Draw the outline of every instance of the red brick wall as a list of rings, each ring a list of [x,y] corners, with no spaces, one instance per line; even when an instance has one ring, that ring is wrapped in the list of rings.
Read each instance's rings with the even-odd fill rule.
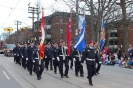
[[[51,31],[51,41],[53,42],[57,41],[55,42],[60,42],[60,39],[62,39],[66,41],[66,36],[67,38],[66,33],[66,31],[68,22],[68,18],[66,17],[61,17],[63,20],[63,22],[64,23],[60,24],[60,17],[55,17],[55,18],[52,19],[51,24],[51,28],[52,26]],[[72,19],[72,27],[71,38],[72,44],[76,44],[75,43],[77,36],[75,35],[76,33],[75,34],[76,30],[75,31],[76,27],[76,20],[74,19]],[[87,22],[88,24],[86,24],[86,31],[87,31],[85,35],[85,37],[87,41],[91,39],[91,36],[90,25],[88,25],[91,23]],[[63,32],[64,33],[60,35],[60,30],[61,28],[64,29]]]

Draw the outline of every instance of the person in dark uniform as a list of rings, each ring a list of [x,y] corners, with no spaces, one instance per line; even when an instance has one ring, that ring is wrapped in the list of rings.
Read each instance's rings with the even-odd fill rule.
[[[95,75],[99,74],[99,69],[100,71],[102,61],[100,60],[102,60],[100,56],[100,52],[98,46],[96,42],[94,42],[93,45],[94,45],[94,49],[96,57],[96,70]]]
[[[71,62],[70,63],[70,68],[73,69],[73,56],[72,58],[73,54],[72,56],[73,48],[71,45],[70,50],[70,54],[69,58]]]
[[[24,43],[21,43],[20,50],[21,55],[20,53],[21,60],[20,60],[22,64],[23,69],[24,67],[24,62],[23,64],[24,54]]]
[[[81,60],[82,54],[79,50],[78,51],[75,47],[72,53],[74,62],[75,62],[75,74],[77,77],[79,72],[80,72],[80,76],[83,77],[84,77],[83,66],[82,64],[81,66]]]
[[[85,59],[86,60],[87,70],[88,76],[87,77],[89,81],[89,83],[92,87],[93,86],[92,82],[92,78],[95,73],[95,63],[96,65],[95,58],[95,54],[93,46],[93,41],[91,40],[90,39],[88,47],[86,47],[82,58],[83,58],[81,62],[81,65]]]
[[[47,44],[47,47],[45,49],[45,59],[46,57],[45,62],[45,66],[48,71],[49,60],[50,62],[50,70],[53,70],[53,59],[52,61],[53,55],[53,47],[52,49],[51,45],[49,41]]]
[[[16,49],[16,56],[17,54],[16,62],[21,66],[20,60],[21,56],[20,47],[20,42],[18,42]]]
[[[33,52],[33,56],[32,54],[33,58],[33,60],[36,76],[37,74],[37,79],[40,80],[41,78],[42,73],[44,69],[44,66],[43,59],[39,59],[39,51],[37,47],[34,47]]]
[[[28,46],[28,59],[27,57],[28,61],[28,64],[29,74],[32,75],[33,62],[33,53],[35,48],[36,50],[36,47],[33,43],[33,41],[30,41],[30,46]]]
[[[61,41],[61,46],[59,46],[58,56],[57,59],[59,62],[59,69],[61,76],[62,79],[64,75],[65,76],[67,77],[65,78],[69,78],[68,75],[69,65],[68,61],[69,63],[69,58],[66,57],[66,53],[67,47],[65,45],[65,41]],[[65,65],[65,71],[63,76],[63,74],[63,62]]]
[[[54,43],[53,48],[53,59],[54,71],[55,75],[57,72],[57,67],[59,67],[59,62],[57,60],[58,48],[59,48],[58,43]]]
[[[17,44],[13,49],[13,50],[14,62],[17,63],[16,61],[17,59]]]
[[[28,49],[27,42],[24,42],[23,54],[22,63],[23,68],[26,69],[26,60],[28,57]]]

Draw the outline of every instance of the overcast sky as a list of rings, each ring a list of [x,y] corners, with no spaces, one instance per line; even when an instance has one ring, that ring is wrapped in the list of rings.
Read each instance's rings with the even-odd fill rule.
[[[22,22],[21,26],[20,24],[19,27],[19,28],[27,26],[31,26],[32,25],[32,21],[31,18],[27,18],[30,16],[32,16],[32,14],[30,13],[28,13],[28,3],[31,3],[30,6],[33,7],[35,6],[37,1],[41,2],[41,8],[44,7],[45,11],[44,9],[45,16],[48,15],[49,15],[55,10],[51,8],[55,7],[53,8],[62,10],[66,9],[67,11],[69,8],[67,5],[65,8],[59,4],[61,4],[60,1],[62,0],[56,0],[58,1],[52,0],[0,0],[1,4],[0,2],[0,12],[1,10],[0,17],[0,34],[4,32],[4,28],[6,28],[10,27],[14,29],[14,31],[13,32],[17,30],[16,28],[18,27],[15,25],[14,24],[15,21],[18,20]]]

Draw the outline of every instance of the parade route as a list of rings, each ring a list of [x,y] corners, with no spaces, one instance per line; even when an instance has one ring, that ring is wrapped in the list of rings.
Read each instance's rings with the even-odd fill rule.
[[[95,86],[90,86],[88,81],[86,77],[87,77],[86,65],[84,63],[84,77],[77,77],[75,76],[74,67],[73,70],[69,68],[69,78],[63,77],[65,78],[60,78],[59,70],[55,75],[54,72],[50,70],[46,71],[46,69],[44,69],[44,71],[42,75],[42,79],[41,80],[37,80],[36,75],[35,76],[34,72],[32,76],[29,75],[28,71],[24,69],[19,65],[13,62],[13,57],[6,57],[2,54],[0,54],[0,71],[1,69],[0,76],[1,77],[0,82],[1,88],[132,88],[133,86],[133,69],[119,68],[120,67],[110,66],[106,66],[102,65],[100,72],[101,73],[93,77],[93,85]]]

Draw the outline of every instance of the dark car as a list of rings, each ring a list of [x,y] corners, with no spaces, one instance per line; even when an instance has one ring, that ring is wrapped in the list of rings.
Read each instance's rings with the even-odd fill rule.
[[[13,50],[16,45],[14,44],[7,44],[5,45],[4,54],[6,56],[12,56],[13,54]]]

